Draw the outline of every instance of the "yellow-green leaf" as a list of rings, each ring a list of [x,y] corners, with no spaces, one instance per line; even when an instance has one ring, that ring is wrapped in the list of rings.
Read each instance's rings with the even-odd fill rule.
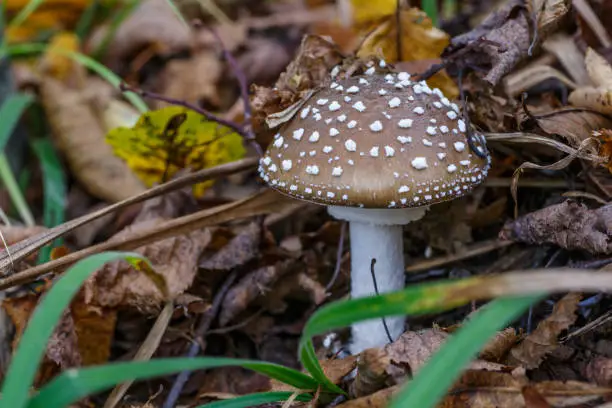
[[[133,128],[121,127],[111,130],[105,138],[112,147],[116,155],[125,160],[128,165],[147,186],[166,181],[179,171],[185,169],[198,170],[241,159],[245,153],[242,137],[230,129],[211,121],[194,111],[178,106],[171,106],[144,113]],[[194,185],[194,195],[201,196],[213,182],[209,181]]]

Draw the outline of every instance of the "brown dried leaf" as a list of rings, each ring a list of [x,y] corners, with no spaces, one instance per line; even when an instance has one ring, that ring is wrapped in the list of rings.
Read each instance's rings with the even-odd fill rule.
[[[511,0],[485,18],[481,24],[469,32],[455,37],[451,41],[451,45],[442,57],[453,65],[455,57],[459,59],[461,65],[481,66],[486,68],[488,72],[484,78],[490,85],[497,85],[504,75],[508,73],[522,60],[527,56],[532,37],[531,15],[522,0]],[[570,0],[563,0],[547,1],[543,4],[542,0],[530,2],[529,7],[538,13],[538,42],[542,42],[551,33],[562,18],[566,15],[570,8]],[[490,43],[474,46],[475,42],[481,41],[482,37]],[[499,44],[499,48],[490,44]],[[465,52],[466,47],[471,47]]]
[[[479,353],[479,357],[485,360],[495,362],[501,362],[502,360],[511,349],[519,340],[515,329],[510,327],[498,332],[483,348]]]
[[[294,59],[280,75],[273,88],[254,86],[254,93],[251,99],[254,126],[256,131],[262,131],[266,129],[265,120],[268,115],[283,111],[304,97],[310,90],[318,87],[330,80],[329,71],[335,66],[342,62],[343,56],[334,44],[319,36],[311,35],[305,35]]]
[[[396,386],[389,387],[376,392],[373,394],[358,398],[347,401],[337,406],[344,408],[386,408],[394,395],[399,392],[402,388],[398,385],[394,385]]]
[[[595,86],[588,86],[579,88],[573,91],[569,96],[569,102],[576,106],[589,108],[604,114],[612,114],[612,67],[605,59],[592,49],[588,47],[585,58],[585,63],[588,74]]]
[[[357,365],[357,356],[347,356],[346,358],[340,359],[335,359],[319,360],[320,365],[327,378],[334,384],[338,384],[350,373],[354,370]],[[299,391],[299,390],[280,381],[273,379],[270,382],[270,391]]]
[[[162,84],[160,93],[167,97],[199,105],[203,102],[217,110],[224,108],[222,98],[219,94],[220,87],[218,85],[225,73],[225,66],[214,49],[207,49],[201,51],[187,59],[176,59],[172,60],[166,65],[159,78]],[[156,107],[159,108],[170,105],[165,102],[156,102]],[[193,73],[206,73],[197,76]]]
[[[108,361],[110,357],[111,346],[114,336],[117,317],[117,311],[113,309],[103,308],[86,305],[82,299],[74,300],[71,306],[71,312],[75,327],[78,347],[79,352],[84,366],[102,364]]]
[[[538,126],[545,132],[551,135],[558,135],[565,139],[570,146],[577,148],[585,140],[591,137],[593,131],[603,128],[612,128],[612,120],[598,113],[585,111],[578,111],[570,109],[561,109],[542,115],[538,115],[534,116]],[[590,153],[597,154],[596,150],[591,149]]]
[[[463,374],[455,383],[452,390],[440,405],[440,408],[456,408],[460,407],[481,408],[514,408],[525,407],[524,400],[520,392],[522,387],[528,383],[528,379],[519,373],[517,376],[507,372],[493,372],[482,370],[467,370]],[[501,390],[514,390],[515,392],[505,392]]]
[[[255,270],[244,277],[235,285],[230,289],[225,297],[220,313],[219,320],[221,326],[225,326],[237,316],[248,308],[249,305],[259,297],[271,295],[277,297],[277,292],[270,292],[276,281],[290,271],[289,266],[294,263],[286,261],[277,264],[263,267]]]
[[[584,375],[589,381],[601,386],[612,386],[612,358],[598,356],[589,361],[584,370]]]
[[[533,369],[538,367],[545,357],[557,348],[559,344],[557,338],[563,331],[568,329],[575,321],[577,317],[575,313],[582,296],[580,293],[569,293],[556,303],[550,316],[540,322],[535,330],[530,334],[517,346],[510,351],[510,355],[507,362],[512,365],[520,365],[528,369]]]
[[[192,39],[189,28],[179,19],[165,0],[146,0],[141,2],[125,21],[118,26],[112,36],[103,58],[104,63],[112,69],[116,70],[138,52],[151,47],[159,54],[171,54],[188,49],[191,45]],[[115,29],[110,26],[106,26],[94,33],[87,47],[89,51],[96,50],[110,30]]]
[[[257,222],[251,222],[249,226],[242,231],[220,250],[208,258],[200,262],[199,268],[215,270],[229,270],[247,263],[259,255],[258,251],[262,235],[261,224]]]
[[[612,205],[607,205],[597,209],[589,209],[584,205],[571,200],[562,203],[550,206],[530,213],[506,224],[500,232],[500,239],[526,243],[535,245],[554,244],[569,250],[582,250],[595,254],[612,254],[612,244],[610,237],[612,230]]]
[[[43,232],[47,230],[47,228],[43,226],[34,226],[30,227],[22,226],[8,226],[4,225],[0,227],[0,231],[2,234],[7,245],[11,245],[20,241],[28,238],[35,235]]]
[[[359,354],[357,365],[357,374],[353,382],[350,387],[350,393],[351,397],[356,398],[372,394],[375,392],[384,388],[389,376],[387,372],[387,368],[391,363],[388,353],[384,349],[378,348],[372,348],[365,350]]]
[[[73,174],[90,194],[110,202],[117,202],[145,191],[144,185],[121,159],[114,155],[111,146],[105,142],[105,133],[95,111],[84,96],[82,91],[71,89],[65,85],[49,77],[45,77],[40,87],[41,100],[50,122],[55,141],[67,160]]]
[[[205,229],[195,229],[188,232],[172,236],[140,247],[135,250],[149,259],[155,271],[164,278],[170,299],[166,298],[149,276],[137,270],[124,260],[109,263],[96,272],[84,283],[83,290],[86,303],[106,307],[130,306],[146,312],[156,310],[164,302],[173,299],[190,287],[196,272],[198,260],[201,253],[211,240],[211,233]],[[121,241],[142,231],[146,231],[158,225],[163,225],[167,220],[180,212],[181,199],[185,196],[179,191],[152,199],[144,205],[134,223],[113,236],[109,241]]]

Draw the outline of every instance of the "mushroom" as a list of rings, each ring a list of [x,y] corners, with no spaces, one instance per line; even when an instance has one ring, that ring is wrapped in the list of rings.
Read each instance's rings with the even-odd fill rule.
[[[402,226],[423,217],[430,205],[464,196],[484,180],[490,165],[490,159],[483,136],[473,131],[468,133],[468,125],[461,117],[459,107],[447,99],[439,89],[432,89],[423,81],[411,81],[409,74],[404,72],[384,75],[368,70],[366,74],[336,81],[314,93],[276,135],[260,162],[259,175],[273,188],[291,197],[328,206],[328,211],[332,216],[349,222],[351,262],[351,296],[355,298],[375,294],[375,288],[371,270],[372,259],[376,259],[376,282],[380,293],[401,290],[405,286]],[[392,341],[404,332],[405,317],[392,317],[357,323],[352,326],[351,352],[356,353],[370,347],[380,347],[388,342],[385,322]]]

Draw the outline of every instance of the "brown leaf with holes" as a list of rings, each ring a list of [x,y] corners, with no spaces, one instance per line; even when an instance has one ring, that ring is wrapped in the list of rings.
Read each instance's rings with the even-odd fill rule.
[[[569,293],[559,300],[555,305],[551,314],[539,323],[536,329],[530,334],[518,345],[511,350],[508,360],[508,363],[512,365],[519,365],[528,369],[533,369],[539,366],[545,357],[558,347],[558,338],[561,333],[569,328],[576,320],[577,316],[575,312],[582,297],[580,293]]]
[[[92,275],[84,284],[83,291],[86,304],[104,307],[130,306],[145,312],[155,311],[168,300],[149,276],[137,270],[125,261],[121,260],[108,263]],[[164,278],[169,297],[173,299],[190,287],[197,271],[198,260],[201,253],[211,240],[211,235],[208,229],[197,229],[150,243],[134,250],[147,258],[151,263],[155,272]],[[174,215],[178,214],[180,205],[185,202],[184,197],[185,191],[160,196],[146,202],[134,223],[110,238],[110,241],[120,241],[141,231],[145,231],[165,223]]]
[[[586,205],[570,200],[550,206],[532,212],[506,224],[499,233],[500,239],[537,245],[554,244],[568,250],[582,250],[594,254],[612,254],[612,205],[606,205],[596,209],[589,209]]]

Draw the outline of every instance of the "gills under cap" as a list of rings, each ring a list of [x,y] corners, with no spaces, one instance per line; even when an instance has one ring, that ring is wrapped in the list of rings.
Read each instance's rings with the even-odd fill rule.
[[[277,134],[260,162],[259,174],[272,188],[296,198],[320,204],[373,208],[396,208],[425,206],[463,196],[485,180],[490,164],[490,158],[483,136],[472,131],[473,144],[480,154],[476,154],[469,148],[466,122],[461,117],[459,107],[447,99],[438,88],[431,90],[424,81],[416,82],[410,80],[410,74],[402,72],[397,74],[374,74],[354,77],[335,82],[313,94],[291,120]]]

